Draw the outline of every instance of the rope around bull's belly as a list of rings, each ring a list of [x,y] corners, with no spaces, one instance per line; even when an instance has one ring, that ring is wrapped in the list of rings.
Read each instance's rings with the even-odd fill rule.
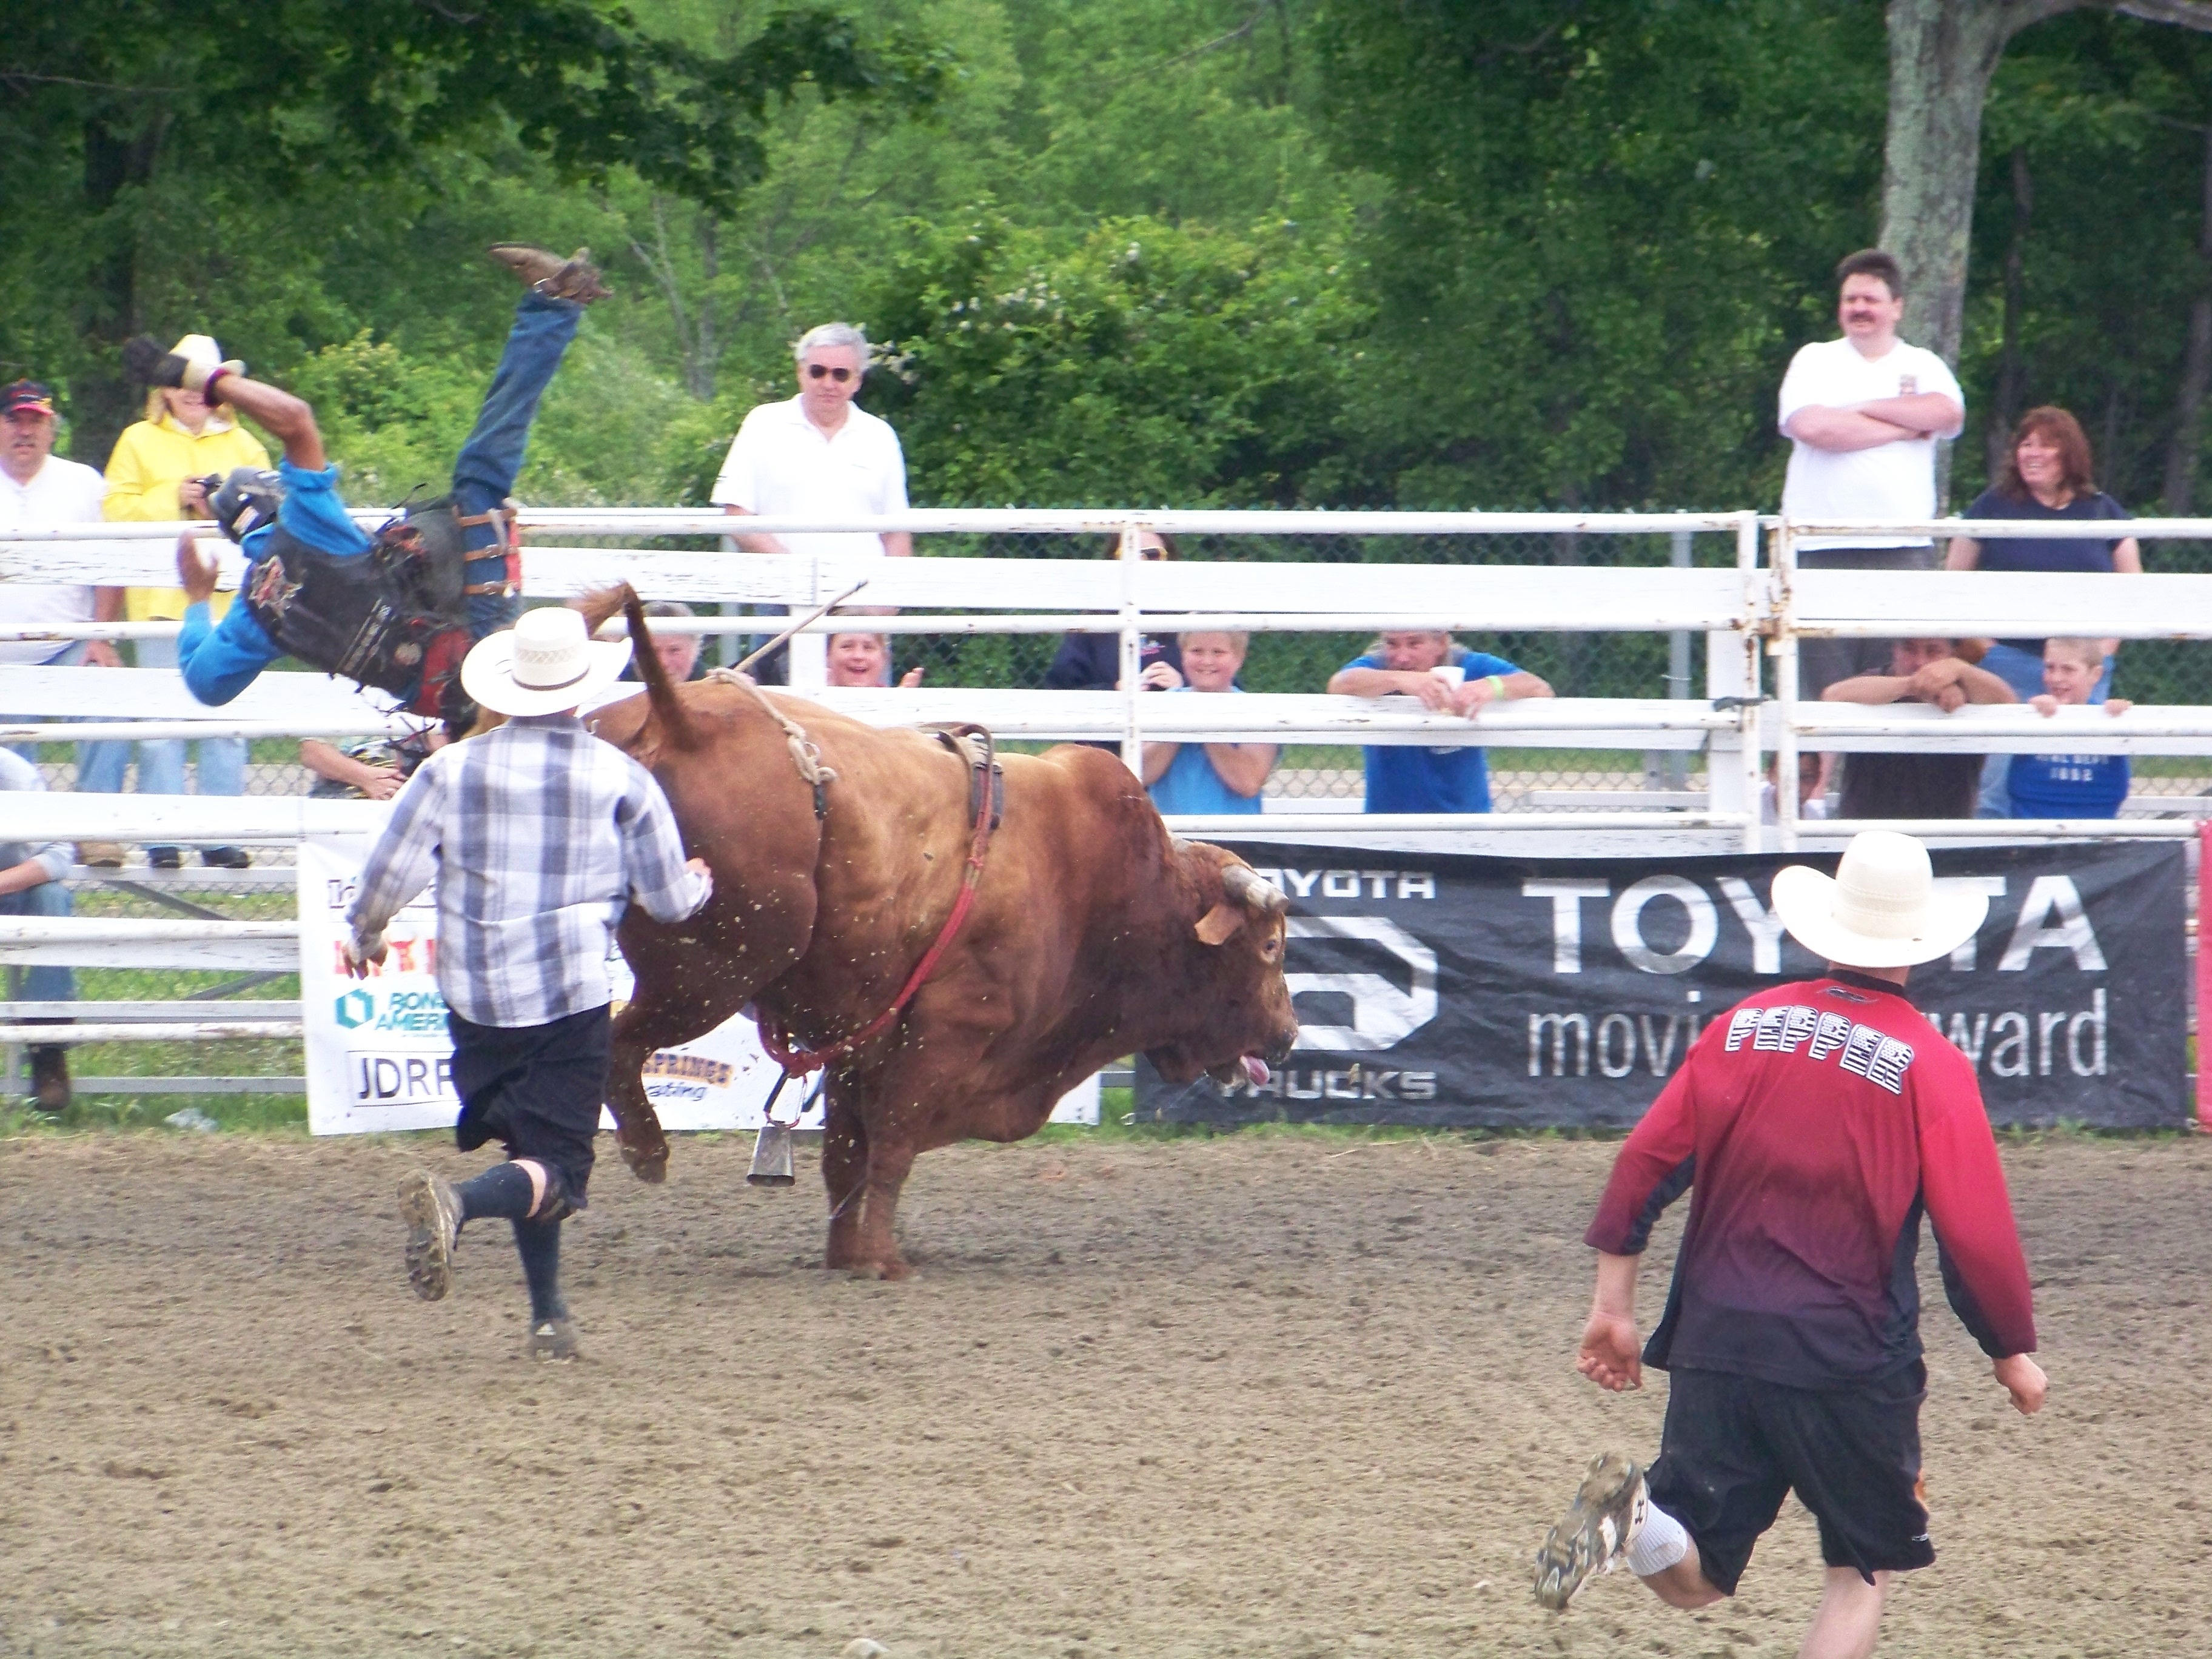
[[[804,1075],[840,1060],[888,1028],[923,987],[958,933],[972,907],[984,868],[995,817],[991,785],[991,759],[988,747],[979,765],[969,757],[969,764],[982,778],[981,794],[975,805],[975,823],[961,889],[945,922],[890,1006],[860,1030],[815,1050],[796,1047],[787,1029],[773,1016],[756,1009],[756,1019],[763,1048],[781,1067],[787,1078]],[[705,679],[744,686],[782,728],[799,774],[814,790],[817,819],[826,816],[825,787],[837,775],[821,764],[819,751],[799,725],[775,707],[750,678],[717,668],[705,676]],[[955,744],[956,752],[967,757],[966,750]]]

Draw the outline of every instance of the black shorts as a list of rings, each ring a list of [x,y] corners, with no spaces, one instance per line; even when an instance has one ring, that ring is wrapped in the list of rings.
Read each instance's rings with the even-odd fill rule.
[[[469,1151],[496,1138],[513,1158],[528,1158],[547,1164],[562,1178],[569,1207],[582,1210],[610,1071],[611,1007],[603,1005],[540,1025],[514,1028],[478,1025],[449,1011],[447,1025],[454,1044],[452,1076],[464,1106],[455,1130],[459,1148]]]
[[[1681,1522],[1697,1544],[1706,1580],[1732,1595],[1758,1538],[1774,1522],[1784,1498],[1793,1489],[1817,1519],[1824,1563],[1871,1574],[1924,1567],[1934,1560],[1922,1486],[1918,1413],[1925,1390],[1925,1367],[1917,1361],[1889,1377],[1843,1389],[1814,1391],[1726,1373],[1686,1369],[1672,1370],[1661,1455],[1648,1474],[1650,1500]]]

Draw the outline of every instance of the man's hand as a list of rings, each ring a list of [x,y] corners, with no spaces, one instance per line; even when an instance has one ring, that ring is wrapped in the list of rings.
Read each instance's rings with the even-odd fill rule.
[[[368,766],[363,769],[366,775],[358,780],[356,786],[368,799],[385,802],[393,798],[404,783],[405,778],[396,767]]]
[[[196,537],[180,536],[177,547],[177,566],[181,585],[185,593],[188,604],[204,603],[210,599],[216,591],[217,569],[214,561],[202,557],[198,550]]]
[[[703,908],[712,895],[714,881],[712,870],[707,861],[701,858],[695,857],[686,860],[686,871],[698,875],[704,882],[705,887],[699,902],[699,908]]]
[[[345,970],[349,977],[366,979],[374,969],[380,969],[388,957],[388,947],[381,933],[374,936],[373,945],[357,936],[350,937],[344,941]]]
[[[1504,696],[1500,682],[1490,676],[1464,681],[1453,691],[1452,706],[1455,712],[1471,720],[1484,705]]]
[[[1640,1340],[1633,1318],[1593,1310],[1583,1335],[1577,1361],[1577,1370],[1600,1387],[1615,1392],[1641,1389]]]
[[[2027,1354],[2016,1354],[1993,1360],[1992,1370],[1995,1380],[2009,1392],[2014,1407],[2023,1415],[2033,1415],[2042,1407],[2047,1390],[2047,1377],[2039,1366]]]
[[[121,659],[113,641],[106,640],[93,640],[86,642],[80,661],[82,665],[105,668],[118,668],[122,666]]]

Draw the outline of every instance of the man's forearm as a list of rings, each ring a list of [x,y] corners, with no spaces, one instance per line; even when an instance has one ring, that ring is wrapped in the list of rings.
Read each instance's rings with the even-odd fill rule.
[[[237,375],[225,375],[215,383],[214,395],[237,412],[251,416],[281,441],[285,459],[303,470],[320,471],[328,464],[311,404],[279,388]]]
[[[1924,434],[1921,431],[1871,416],[1858,410],[1811,405],[1794,412],[1784,429],[1788,436],[1816,448],[1834,453],[1846,453],[1881,447],[1894,441],[1921,439]]]
[[[1598,1253],[1593,1311],[1612,1317],[1634,1320],[1638,1256]]]
[[[1888,704],[1900,700],[1911,683],[1908,677],[1881,675],[1864,675],[1832,684],[1821,691],[1822,701],[1847,702],[1869,705]]]
[[[0,872],[0,896],[8,896],[43,884],[53,878],[42,862],[33,857]]]
[[[775,535],[765,532],[746,533],[739,532],[732,537],[740,550],[750,553],[782,554],[790,550]],[[726,505],[725,510],[728,515],[744,517],[757,516],[749,509],[733,505]]]
[[[1931,392],[1876,399],[1854,406],[1857,414],[1926,434],[1947,434],[1957,430],[1963,423],[1963,409],[1945,394]]]

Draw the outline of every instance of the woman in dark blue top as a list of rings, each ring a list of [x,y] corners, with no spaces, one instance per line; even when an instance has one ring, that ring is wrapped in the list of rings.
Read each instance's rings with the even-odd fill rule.
[[[1070,633],[1065,635],[1043,681],[1045,689],[1067,690],[1112,690],[1118,688],[1121,671],[1121,635],[1114,634]],[[1148,690],[1174,690],[1183,685],[1179,644],[1176,635],[1139,636],[1139,682]],[[1140,557],[1147,561],[1171,558],[1176,553],[1171,537],[1147,529],[1139,532]],[[1099,742],[1086,745],[1119,753],[1119,744]]]
[[[1964,516],[1969,519],[2081,520],[2086,525],[2127,520],[2126,509],[2095,486],[2091,447],[2076,418],[2062,407],[2045,406],[2029,410],[2017,423],[2006,463],[1998,478],[1975,500]],[[1951,570],[2142,574],[2141,550],[2135,538],[2091,532],[2078,539],[1954,538],[1945,568]],[[2024,702],[2043,691],[2044,639],[2004,639],[1995,642],[1980,665],[2002,678]],[[1996,817],[2012,816],[2006,781],[2009,757],[1992,755],[1985,766],[1978,817]],[[2108,653],[2104,673],[2090,696],[2100,702],[2110,696],[2112,662]]]

